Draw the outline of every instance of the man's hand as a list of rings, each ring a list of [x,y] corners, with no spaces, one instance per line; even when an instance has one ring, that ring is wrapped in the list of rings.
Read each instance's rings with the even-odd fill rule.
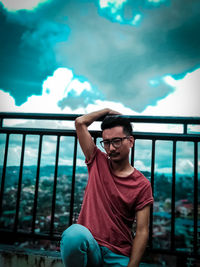
[[[109,110],[109,111],[107,115],[122,115],[120,112],[110,109]]]

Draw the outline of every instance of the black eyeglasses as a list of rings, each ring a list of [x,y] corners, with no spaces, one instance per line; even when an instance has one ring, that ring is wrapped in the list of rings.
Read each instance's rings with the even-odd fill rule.
[[[114,138],[110,140],[104,140],[100,141],[101,146],[105,149],[106,149],[110,148],[110,144],[114,145],[113,146],[113,147],[118,148],[122,145],[122,141],[125,139],[129,139],[129,136],[124,137],[120,138],[121,137]]]

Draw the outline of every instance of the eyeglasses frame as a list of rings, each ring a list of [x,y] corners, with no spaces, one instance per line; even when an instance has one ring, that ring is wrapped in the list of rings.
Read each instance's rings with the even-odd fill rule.
[[[116,137],[112,139],[108,140],[104,140],[100,141],[101,146],[105,149],[105,146],[103,145],[105,141],[108,141],[109,143],[109,147],[108,145],[109,149],[111,144],[113,145],[113,147],[117,148],[121,147],[122,143],[123,140],[131,138],[129,137],[131,136],[126,136],[124,137]],[[115,139],[120,139],[121,143],[119,147],[118,146],[116,147],[113,142]]]

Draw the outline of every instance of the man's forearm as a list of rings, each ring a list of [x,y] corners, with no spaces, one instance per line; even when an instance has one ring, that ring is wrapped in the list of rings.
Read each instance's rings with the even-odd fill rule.
[[[140,263],[142,257],[146,248],[147,243],[148,239],[148,232],[144,232],[140,233],[136,233],[136,235],[134,239],[132,247],[132,251],[130,259],[128,266],[129,267],[138,267]]]
[[[77,124],[75,125],[80,125],[80,124],[84,125],[88,127],[90,125],[96,120],[104,116],[108,115],[111,111],[109,108],[107,108],[87,114],[86,114],[77,118],[75,122]]]

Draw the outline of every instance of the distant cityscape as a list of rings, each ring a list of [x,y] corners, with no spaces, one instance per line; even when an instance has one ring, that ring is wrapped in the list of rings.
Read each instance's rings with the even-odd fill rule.
[[[176,183],[175,206],[175,245],[177,250],[190,251],[193,244],[193,199],[194,187],[193,177],[185,176],[178,176]],[[153,246],[156,248],[170,248],[171,217],[171,199],[172,177],[159,174],[155,174],[154,181],[154,195],[153,218]],[[49,233],[50,229],[51,212],[54,177],[54,166],[46,166],[40,168],[39,188],[38,194],[37,211],[35,226],[35,233]],[[59,166],[57,178],[56,197],[54,228],[54,232],[59,234],[65,230],[69,224],[72,175],[73,170],[72,166]],[[25,166],[23,169],[22,188],[21,192],[19,216],[18,231],[31,232],[33,207],[34,201],[36,174],[36,166]],[[3,211],[0,220],[0,228],[12,230],[14,225],[19,174],[19,167],[11,166],[13,167],[7,167],[6,172],[3,200]],[[76,171],[76,179],[75,186],[73,224],[77,220],[83,198],[88,176],[86,167],[81,167],[77,166]],[[47,246],[51,249],[57,249],[57,245],[47,241],[39,246]],[[146,177],[150,179],[150,172],[143,172]],[[200,233],[200,220],[198,220],[198,230]],[[200,205],[198,205],[198,214],[200,214]],[[2,168],[0,171],[0,177],[2,177]],[[24,245],[31,246],[28,243]]]

